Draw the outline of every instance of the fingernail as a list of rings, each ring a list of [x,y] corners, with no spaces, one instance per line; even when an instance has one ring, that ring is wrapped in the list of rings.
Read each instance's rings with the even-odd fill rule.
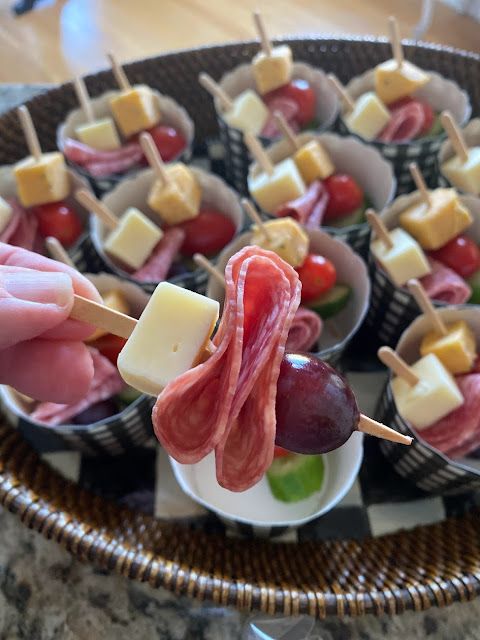
[[[70,277],[66,274],[62,273],[31,271],[21,271],[4,274],[2,278],[2,282],[7,292],[14,297],[21,300],[44,304],[53,304],[59,307],[66,307],[71,303],[73,295],[72,282]]]

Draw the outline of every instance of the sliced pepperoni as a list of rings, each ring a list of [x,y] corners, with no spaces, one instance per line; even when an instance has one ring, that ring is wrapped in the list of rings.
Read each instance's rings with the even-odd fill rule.
[[[421,282],[427,294],[431,299],[451,304],[462,304],[468,301],[471,295],[471,289],[464,279],[453,270],[432,258],[428,258],[431,268],[431,273],[421,278]]]
[[[319,315],[313,311],[305,307],[300,306],[295,315],[287,338],[286,347],[289,351],[310,351],[318,341],[322,331],[323,325],[322,321]]]
[[[156,246],[147,262],[138,270],[132,274],[132,277],[141,282],[160,282],[166,279],[176,255],[178,254],[186,236],[184,229],[173,227],[165,230],[162,238]]]
[[[393,112],[389,122],[377,138],[381,141],[386,143],[395,142],[405,142],[413,139],[420,135],[424,128],[426,123],[425,111],[422,105],[416,101],[412,101],[407,104],[398,108]]]

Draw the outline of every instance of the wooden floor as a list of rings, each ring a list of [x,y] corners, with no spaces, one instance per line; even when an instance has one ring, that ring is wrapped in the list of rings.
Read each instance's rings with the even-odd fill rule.
[[[420,0],[44,0],[35,11],[19,18],[13,16],[10,9],[14,0],[0,0],[0,82],[38,82],[66,80],[75,74],[93,71],[105,67],[105,52],[112,49],[122,61],[152,55],[169,50],[255,37],[250,13],[254,8],[261,8],[271,35],[310,33],[328,33],[385,34],[388,14],[395,13],[399,20],[403,38],[409,36],[418,19]],[[479,52],[480,48],[480,25],[437,2],[434,20],[426,39]]]

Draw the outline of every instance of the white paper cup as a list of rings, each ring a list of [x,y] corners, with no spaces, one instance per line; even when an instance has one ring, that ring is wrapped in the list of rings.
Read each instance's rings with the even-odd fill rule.
[[[448,139],[443,142],[438,155],[438,166],[439,184],[442,186],[452,186],[463,192],[456,184],[452,184],[442,173],[442,165],[449,160],[456,154],[450,141]],[[468,123],[462,131],[463,136],[468,147],[480,146],[480,118],[474,118],[468,122]]]

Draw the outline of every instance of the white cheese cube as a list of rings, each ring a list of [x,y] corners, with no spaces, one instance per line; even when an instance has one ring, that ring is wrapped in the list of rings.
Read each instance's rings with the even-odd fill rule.
[[[258,92],[263,95],[290,82],[292,74],[293,65],[291,48],[287,45],[282,45],[277,47],[272,48],[271,55],[267,55],[262,51],[255,56],[252,61],[253,72]]]
[[[117,365],[120,373],[127,384],[147,394],[158,395],[167,384],[194,366],[198,363],[209,340],[219,315],[219,303],[209,298],[163,281],[158,285],[131,335],[119,356]]]
[[[436,355],[429,354],[416,362],[411,368],[419,379],[418,383],[412,386],[402,379],[397,377],[392,380],[391,387],[397,409],[402,418],[411,423],[418,431],[433,424],[463,404],[464,399],[453,377],[443,365]]]
[[[425,254],[416,240],[401,228],[396,228],[388,234],[393,243],[393,247],[389,249],[381,239],[374,240],[371,244],[371,251],[373,255],[381,264],[387,272],[395,285],[400,286],[404,285],[409,279],[416,278],[420,278],[430,273],[431,269]]]
[[[113,119],[108,116],[90,123],[84,124],[76,128],[75,132],[79,140],[86,145],[98,150],[113,150],[121,147],[121,142],[116,129]]]
[[[0,195],[0,233],[2,233],[9,223],[12,217],[13,210],[9,203],[4,199]]]
[[[367,92],[360,97],[356,102],[353,111],[345,117],[345,122],[349,129],[366,140],[371,140],[375,139],[388,123],[392,115],[374,92]]]
[[[453,186],[465,192],[475,195],[480,195],[480,147],[473,147],[468,150],[468,158],[466,162],[462,162],[459,156],[455,156],[441,165],[441,171]]]
[[[257,176],[250,178],[249,183],[249,190],[251,195],[265,212],[273,214],[279,206],[304,194],[306,190],[306,186],[294,161],[292,158],[287,158],[275,166],[272,175],[265,173],[261,173]]]
[[[224,113],[224,119],[229,125],[238,129],[244,132],[248,132],[254,135],[259,135],[266,123],[269,117],[269,111],[266,105],[258,95],[253,90],[248,89],[234,99],[232,109]]]
[[[162,230],[156,225],[138,209],[130,206],[120,219],[117,227],[109,235],[105,241],[104,246],[105,251],[113,257],[133,270],[137,270],[144,264],[163,235]]]

